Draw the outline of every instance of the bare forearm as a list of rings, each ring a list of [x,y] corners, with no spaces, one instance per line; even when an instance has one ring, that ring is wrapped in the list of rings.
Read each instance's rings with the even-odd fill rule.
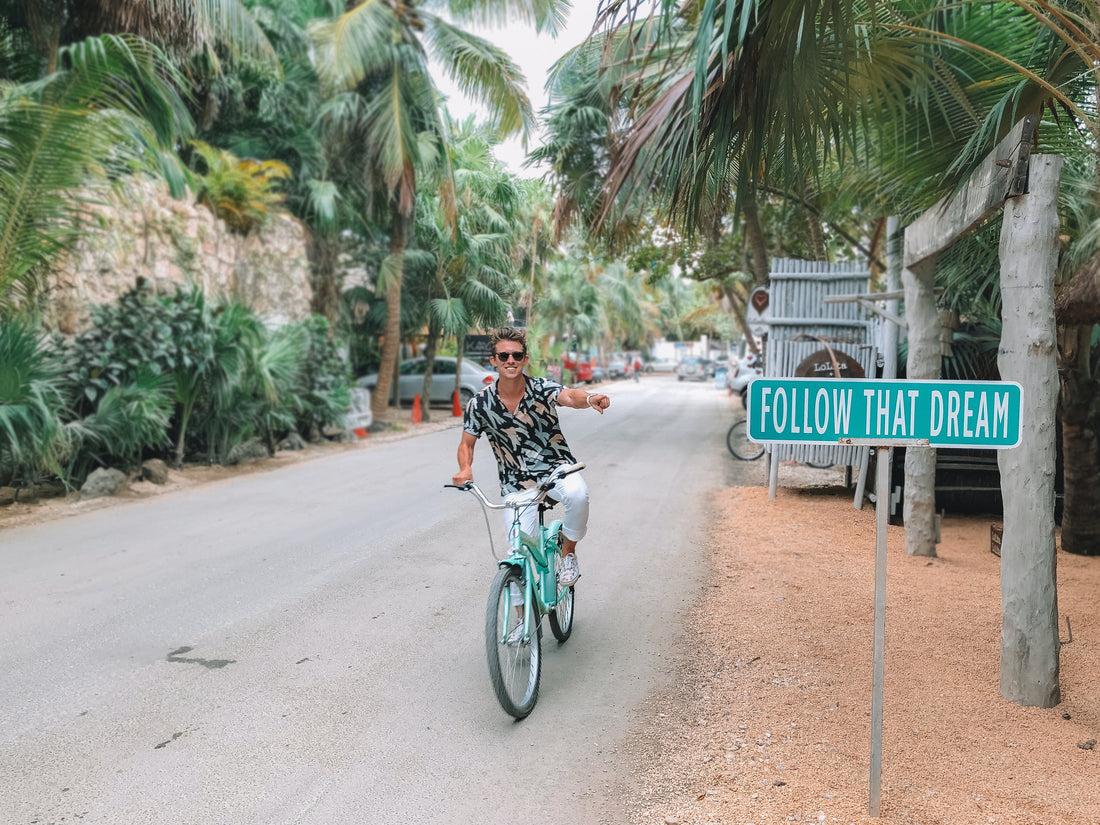
[[[590,394],[586,391],[574,388],[565,388],[558,394],[557,403],[561,406],[577,409],[585,409],[590,407],[602,414],[610,405],[610,399],[606,395],[599,393]]]
[[[472,464],[474,453],[473,445],[463,442],[458,446],[457,456],[458,464],[460,470],[470,470]]]
[[[460,485],[472,480],[472,464],[476,440],[464,433],[457,452],[457,457],[459,468],[458,472],[453,476],[452,483]]]

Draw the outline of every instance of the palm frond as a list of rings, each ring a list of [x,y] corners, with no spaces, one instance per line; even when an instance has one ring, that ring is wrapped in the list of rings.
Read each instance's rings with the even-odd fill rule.
[[[427,42],[433,54],[461,91],[487,105],[494,131],[499,139],[521,133],[525,142],[535,125],[534,113],[525,89],[526,79],[519,68],[504,51],[484,39],[433,16],[425,32]]]

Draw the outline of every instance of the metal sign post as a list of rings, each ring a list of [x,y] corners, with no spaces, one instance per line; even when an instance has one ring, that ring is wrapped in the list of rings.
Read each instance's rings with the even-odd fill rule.
[[[888,449],[911,446],[1010,448],[1017,446],[1021,437],[1022,390],[1019,384],[1007,382],[949,382],[867,379],[786,379],[758,378],[749,385],[748,437],[753,441],[769,443],[811,443],[868,446],[876,449],[876,526],[869,799],[869,815],[880,816],[884,670],[887,539],[890,492]]]

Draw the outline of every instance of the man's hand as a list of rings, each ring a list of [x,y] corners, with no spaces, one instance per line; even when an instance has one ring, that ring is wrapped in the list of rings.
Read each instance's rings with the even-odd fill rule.
[[[453,476],[452,483],[457,486],[461,486],[473,480],[472,469],[469,468],[461,470]]]
[[[588,405],[595,409],[602,415],[606,409],[610,406],[610,398],[603,394],[590,393],[587,400]]]

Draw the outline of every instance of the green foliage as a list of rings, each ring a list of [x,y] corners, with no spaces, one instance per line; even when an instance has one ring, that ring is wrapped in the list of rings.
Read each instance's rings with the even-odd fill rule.
[[[300,407],[297,413],[300,432],[310,433],[339,424],[350,406],[352,377],[346,360],[342,355],[327,320],[319,316],[314,316],[297,326],[305,340],[305,359],[296,389]],[[294,334],[293,330],[287,330],[286,335]]]
[[[231,230],[244,234],[264,223],[285,196],[276,189],[279,182],[291,178],[290,170],[284,163],[274,160],[258,161],[250,159],[239,159],[231,153],[196,140],[191,143],[201,162],[196,184],[197,198],[226,223]]]
[[[80,421],[80,438],[69,445],[69,461],[64,477],[67,482],[83,480],[89,471],[98,466],[120,466],[129,471],[138,467],[146,450],[162,450],[168,446],[167,432],[172,415],[173,399],[170,379],[153,368],[146,367],[139,369],[131,381],[109,387],[99,399],[93,412]]]
[[[96,199],[95,184],[138,168],[166,173],[173,167],[165,147],[191,127],[176,89],[184,87],[180,76],[159,50],[136,37],[103,35],[67,47],[61,50],[59,70],[44,79],[0,86],[0,308],[33,304],[40,296],[43,273],[84,227],[86,202]]]
[[[14,476],[34,480],[45,468],[55,465],[54,457],[61,438],[61,416],[65,406],[61,388],[60,371],[44,337],[31,324],[21,321],[6,321],[0,324],[0,481]]]
[[[134,383],[142,369],[151,369],[165,376],[200,374],[212,358],[213,341],[198,289],[183,290],[164,298],[156,298],[147,286],[140,284],[120,298],[117,303],[97,306],[92,309],[90,327],[75,338],[69,350],[69,367],[67,377],[77,397],[77,411],[86,414],[93,410],[111,387]]]
[[[339,422],[350,404],[348,368],[323,318],[270,331],[248,308],[233,302],[211,304],[198,288],[179,289],[168,296],[157,296],[141,285],[113,304],[94,308],[90,327],[53,356],[57,371],[64,363],[64,380],[58,383],[57,398],[72,398],[72,412],[55,451],[63,457],[61,473],[67,482],[79,483],[94,465],[136,466],[145,454],[172,455],[178,466],[186,455],[201,455],[211,462],[226,462],[237,443],[260,436],[273,454],[279,440],[300,424],[307,433]]]

